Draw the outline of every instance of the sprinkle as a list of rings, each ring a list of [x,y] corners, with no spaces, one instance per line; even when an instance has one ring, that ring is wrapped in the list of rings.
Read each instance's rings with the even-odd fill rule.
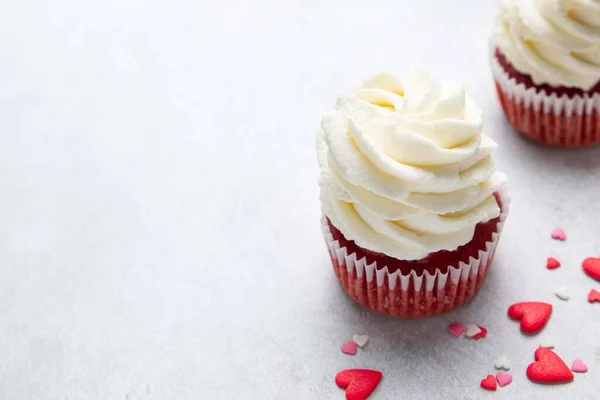
[[[484,389],[492,391],[496,391],[497,387],[497,383],[496,378],[494,375],[488,375],[485,379],[481,380],[480,385]]]
[[[565,231],[561,228],[556,228],[558,229],[553,230],[551,234],[551,237],[556,240],[565,241],[566,239],[566,235]]]
[[[588,301],[591,303],[596,302],[600,302],[600,292],[594,289],[591,289],[588,295]]]
[[[560,261],[555,258],[551,257],[548,257],[547,262],[546,268],[550,270],[555,269],[561,266],[561,265]]]
[[[342,345],[341,347],[341,351],[345,354],[351,355],[355,355],[357,351],[357,347],[355,342],[352,340],[350,340]]]
[[[510,306],[508,310],[509,318],[521,320],[520,326],[522,331],[529,334],[534,334],[541,330],[547,323],[552,313],[552,305],[547,303],[539,302],[522,302],[520,303],[516,303]]]
[[[506,356],[502,355],[495,360],[494,365],[496,369],[503,369],[507,371],[511,369],[511,365],[510,361]]]
[[[568,288],[563,286],[564,287],[560,287],[555,291],[555,295],[562,300],[568,300],[570,296],[569,297],[569,292]]]
[[[513,378],[511,374],[502,372],[497,372],[496,377],[497,381],[500,386],[503,387],[511,383]]]
[[[573,372],[584,373],[588,371],[588,368],[586,364],[580,359],[576,359],[573,363],[571,369]]]
[[[592,257],[585,259],[582,265],[582,267],[585,273],[589,276],[599,281],[600,281],[600,258],[595,258]]]
[[[452,323],[448,325],[447,330],[453,335],[458,338],[462,335],[465,329],[465,328],[464,324],[458,323]]]
[[[480,328],[481,332],[477,333],[472,337],[476,340],[481,339],[486,337],[488,332],[486,328],[482,326],[478,325],[476,325]]]
[[[361,348],[369,341],[369,336],[365,335],[358,334],[354,334],[352,338],[355,343]]]
[[[378,385],[382,378],[382,374],[380,371],[364,369],[349,369],[341,371],[336,375],[335,380],[336,384],[341,388],[346,389],[345,393],[346,399],[353,400],[366,400]]]
[[[526,370],[526,375],[531,381],[541,383],[564,383],[572,381],[574,377],[570,369],[558,355],[548,348],[538,348],[534,353],[535,362],[531,363]]]
[[[471,338],[478,334],[482,332],[478,325],[473,324],[469,324],[465,326],[465,335],[470,338]]]

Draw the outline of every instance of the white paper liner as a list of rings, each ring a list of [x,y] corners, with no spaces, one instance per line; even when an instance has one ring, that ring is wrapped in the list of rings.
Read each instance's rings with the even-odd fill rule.
[[[592,95],[575,95],[570,97],[565,94],[559,96],[555,93],[547,94],[545,90],[538,90],[534,87],[527,88],[523,83],[519,83],[505,71],[495,56],[495,47],[492,47],[491,56],[491,67],[493,76],[496,81],[504,92],[509,98],[514,99],[519,103],[523,103],[526,108],[532,106],[535,111],[541,110],[545,113],[553,113],[556,117],[564,114],[565,116],[591,114],[594,110],[600,113],[600,94],[596,93]]]
[[[390,274],[386,265],[380,268],[376,261],[366,265],[366,257],[357,260],[356,253],[348,254],[347,247],[341,247],[339,241],[334,239],[324,214],[321,220],[322,232],[338,277],[347,293],[356,301],[376,311],[396,316],[411,317],[419,317],[439,314],[449,311],[470,300],[478,290],[491,264],[510,206],[510,198],[504,188],[499,192],[502,203],[502,208],[496,232],[492,233],[492,240],[487,242],[476,258],[472,257],[466,262],[460,262],[458,266],[448,266],[447,272],[443,273],[438,269],[433,275],[424,270],[420,273],[414,270],[407,274],[403,274],[398,270]],[[401,293],[408,304],[396,304],[395,310],[389,310],[390,301],[389,296],[392,292],[397,294]],[[358,287],[362,281],[365,286],[377,287],[377,299],[373,299],[368,289],[366,299],[363,288]],[[448,296],[446,292],[450,285],[454,285],[454,295]],[[415,309],[414,301],[419,302],[422,297],[424,301]],[[444,296],[443,302],[435,298],[436,294]],[[456,294],[458,285],[461,292]],[[436,309],[428,310],[428,305]],[[395,297],[395,304],[399,299]]]

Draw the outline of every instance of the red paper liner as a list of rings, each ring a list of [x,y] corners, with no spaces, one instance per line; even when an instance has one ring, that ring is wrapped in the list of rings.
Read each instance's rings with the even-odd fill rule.
[[[521,74],[510,66],[498,49],[493,52],[492,66],[497,94],[503,110],[510,123],[522,134],[532,140],[542,144],[558,147],[585,147],[600,144],[600,94],[593,92],[580,94],[579,92],[561,90],[561,88],[547,89],[548,85],[536,86],[529,82],[527,75]]]
[[[363,306],[380,313],[396,317],[419,318],[438,315],[449,312],[471,300],[480,289],[491,266],[501,231],[509,210],[509,197],[504,193],[500,194],[496,193],[501,210],[501,215],[491,227],[490,238],[477,252],[477,256],[453,265],[448,265],[443,268],[436,268],[431,274],[425,263],[409,272],[396,269],[391,273],[386,266],[381,266],[381,259],[375,262],[371,251],[354,246],[355,251],[349,255],[347,248],[340,245],[338,240],[332,235],[328,219],[323,217],[322,227],[335,274],[345,292],[355,301]],[[478,241],[474,240],[466,246]]]

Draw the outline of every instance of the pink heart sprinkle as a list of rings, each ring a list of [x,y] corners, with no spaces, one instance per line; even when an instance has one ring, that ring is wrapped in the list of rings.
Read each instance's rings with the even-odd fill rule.
[[[354,340],[350,340],[341,346],[341,351],[346,354],[351,355],[355,355],[357,351],[357,347],[356,342],[352,341]]]
[[[511,374],[502,372],[498,372],[496,375],[496,379],[498,383],[501,387],[505,386],[511,383],[513,378]]]
[[[580,359],[576,359],[573,363],[571,369],[573,372],[584,373],[588,371],[588,368],[586,364]]]
[[[453,335],[458,338],[459,337],[463,334],[465,328],[464,324],[458,323],[451,323],[450,325],[449,323],[447,330]]]
[[[551,237],[556,240],[565,241],[566,239],[566,235],[565,231],[561,228],[556,228],[558,229],[553,230],[551,234]]]

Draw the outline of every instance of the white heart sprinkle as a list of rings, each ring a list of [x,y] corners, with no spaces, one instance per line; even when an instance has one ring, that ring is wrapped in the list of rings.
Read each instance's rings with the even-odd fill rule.
[[[471,338],[481,332],[481,330],[477,325],[473,324],[469,324],[465,326],[465,335],[470,338]]]
[[[547,337],[542,337],[544,338],[541,338],[539,346],[551,349],[555,347],[554,342],[551,338]]]
[[[369,338],[367,335],[354,334],[352,338],[355,343],[361,348],[368,342]]]
[[[568,300],[570,296],[569,297],[569,292],[568,288],[563,286],[564,287],[560,287],[555,291],[555,295],[559,298],[563,300]]]
[[[494,365],[496,369],[503,369],[507,371],[510,370],[511,366],[510,360],[505,356],[503,355],[496,359]]]

